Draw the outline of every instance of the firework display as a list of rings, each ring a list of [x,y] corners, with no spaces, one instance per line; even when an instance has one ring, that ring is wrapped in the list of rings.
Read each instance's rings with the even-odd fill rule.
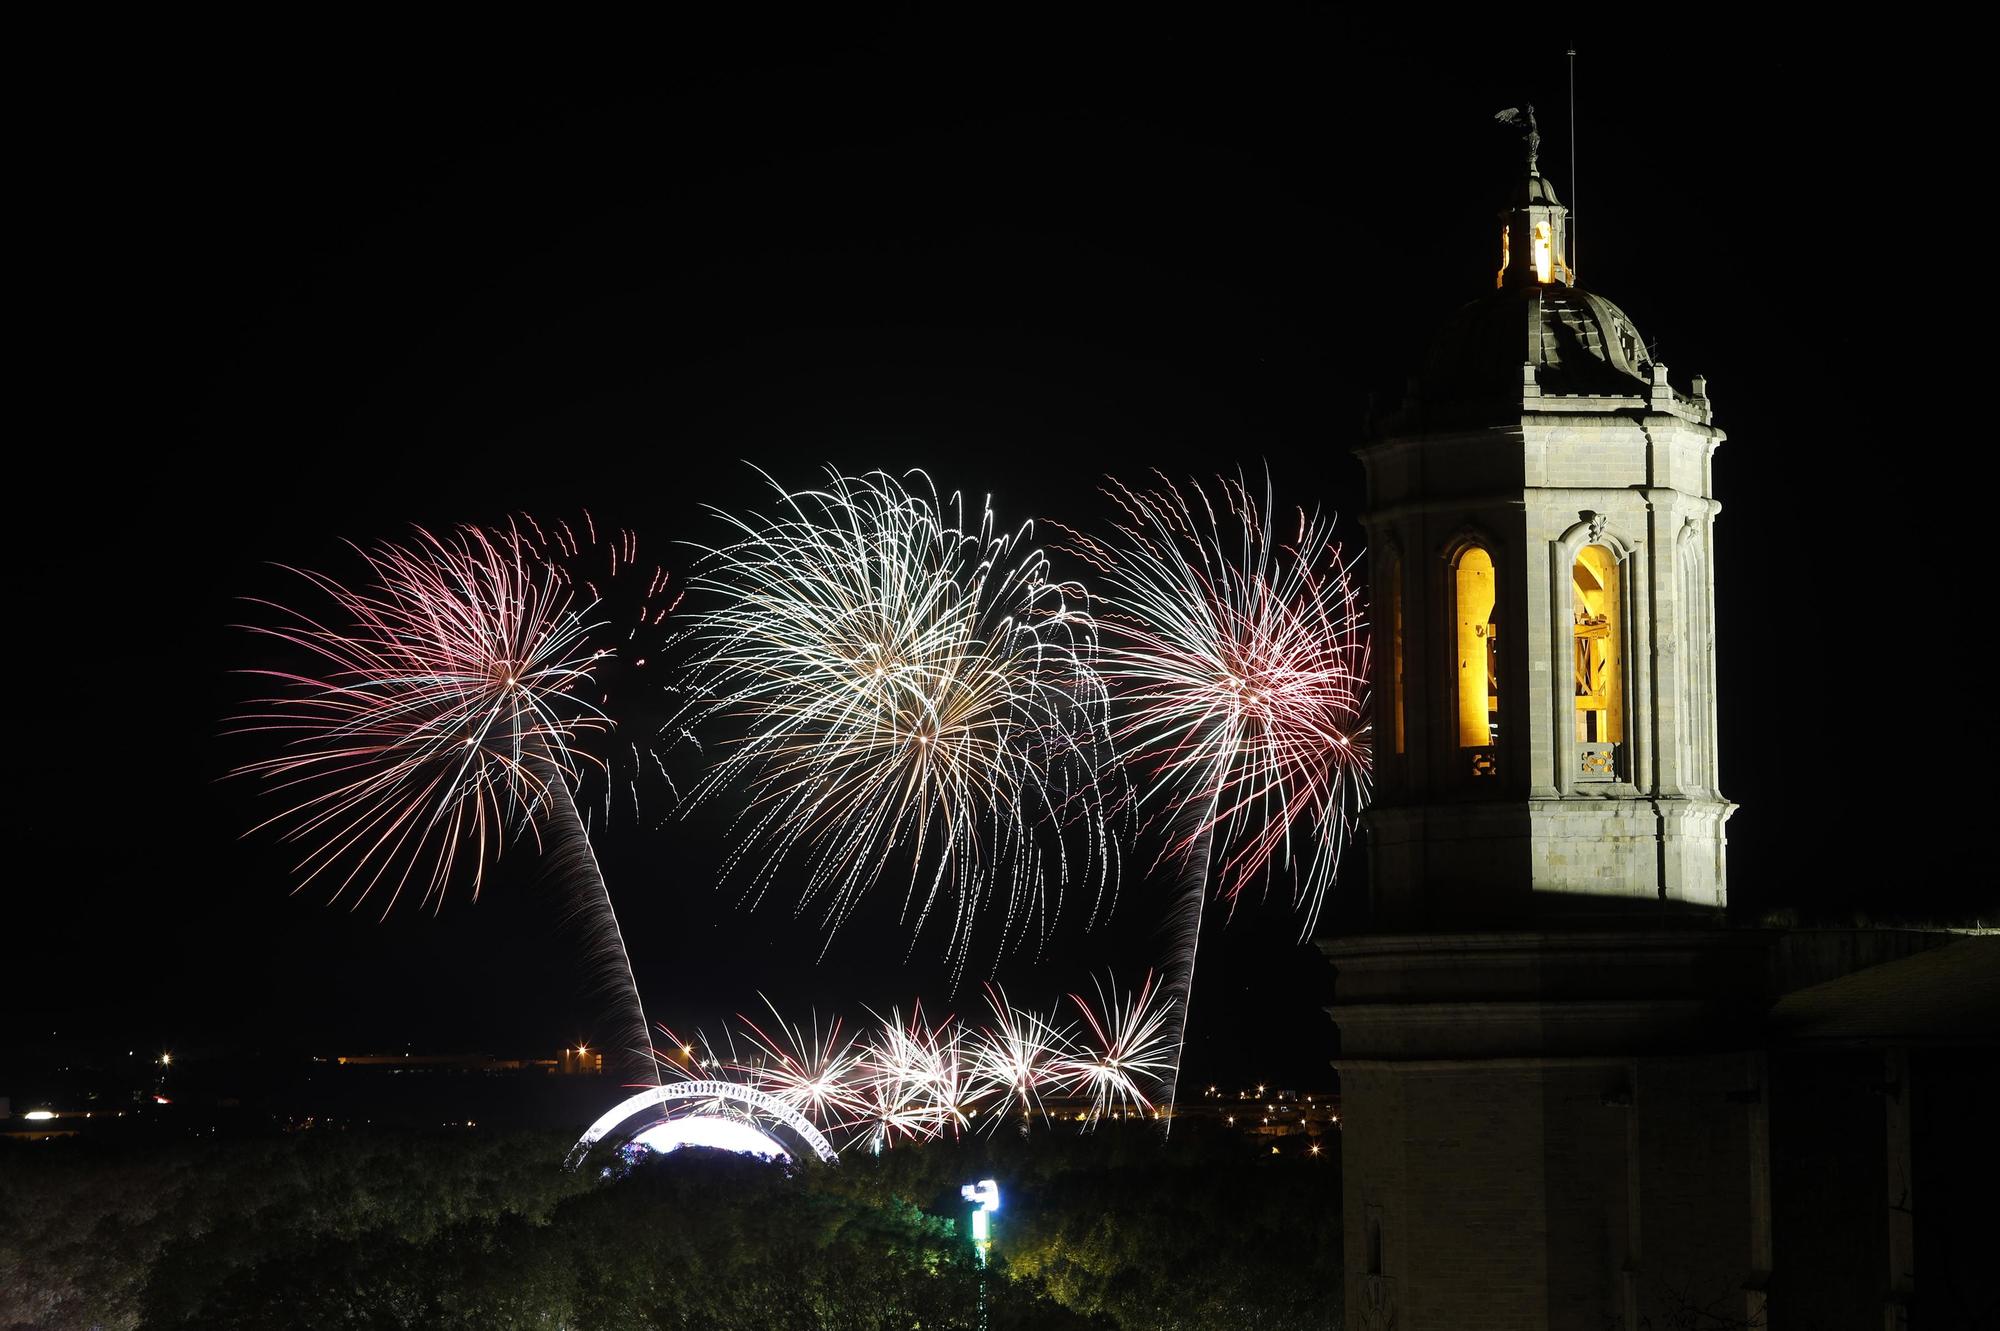
[[[575,779],[580,760],[574,743],[580,732],[608,724],[584,692],[596,657],[566,581],[515,532],[496,534],[466,526],[445,537],[418,530],[413,543],[361,551],[373,584],[352,588],[319,573],[298,570],[331,604],[325,619],[265,602],[287,619],[280,627],[244,626],[310,653],[315,672],[251,671],[283,687],[236,719],[239,732],[262,732],[280,741],[280,755],[244,764],[236,772],[265,778],[294,801],[262,826],[282,825],[284,839],[303,844],[297,887],[332,879],[331,900],[353,893],[355,905],[386,885],[385,916],[415,880],[425,905],[438,905],[462,866],[476,898],[487,870],[517,828],[534,828],[559,779]]]
[[[1096,594],[1055,576],[1029,525],[1003,531],[990,507],[942,497],[926,476],[829,472],[820,488],[774,491],[771,512],[722,513],[733,538],[702,549],[686,613],[661,570],[642,570],[633,533],[518,519],[501,529],[468,526],[357,551],[369,576],[355,585],[301,571],[328,607],[315,615],[264,602],[283,622],[250,627],[311,664],[251,671],[278,686],[236,721],[280,750],[236,769],[284,793],[287,806],[264,822],[300,848],[297,889],[322,884],[333,901],[381,900],[384,916],[409,895],[436,909],[460,880],[476,895],[505,846],[527,839],[571,890],[602,991],[620,996],[627,1052],[657,1090],[663,1072],[714,1091],[700,1111],[727,1118],[748,1102],[875,1149],[1053,1113],[1091,1123],[1173,1107],[1205,899],[1288,877],[1311,931],[1368,787],[1367,638],[1357,587],[1327,519],[1303,511],[1281,524],[1267,487],[1260,503],[1240,484],[1109,488],[1119,516],[1104,539],[1070,531],[1070,548],[1101,575]],[[1091,923],[1115,894],[1128,813],[1148,810],[1165,831],[1170,956],[1166,982],[1072,996],[1073,1014],[1026,1011],[989,985],[983,1020],[928,1022],[920,1005],[864,1026],[743,1019],[720,1054],[702,1039],[654,1051],[625,944],[590,838],[590,823],[641,806],[641,780],[673,784],[657,750],[664,735],[722,732],[683,810],[714,800],[733,809],[722,872],[753,906],[775,888],[818,919],[828,944],[875,884],[896,880],[910,946],[939,920],[954,984],[964,975],[978,921],[996,916],[994,954],[1044,939],[1068,898],[1089,896]],[[612,736],[612,691],[623,708],[636,696],[678,699],[662,718]],[[623,688],[651,663],[664,688]]]
[[[766,1019],[739,1018],[715,1043],[704,1034],[685,1040],[661,1026],[668,1042],[655,1051],[665,1085],[679,1085],[690,1115],[723,1119],[735,1117],[760,1128],[796,1127],[793,1115],[830,1139],[873,1152],[974,1129],[993,1132],[1003,1123],[1071,1121],[1088,1128],[1112,1119],[1157,1117],[1155,1096],[1172,1069],[1171,1004],[1149,974],[1137,990],[1121,998],[1116,987],[1099,987],[1093,999],[1070,994],[1079,1022],[1012,1006],[1000,988],[988,986],[986,1019],[976,1027],[951,1016],[932,1024],[918,1003],[907,1016],[895,1008],[850,1034],[842,1021],[806,1026],[787,1022],[773,1007]],[[579,1142],[577,1156],[633,1111],[662,1102],[656,1095],[629,1100]]]
[[[328,603],[318,615],[260,601],[284,622],[245,628],[304,652],[308,669],[246,671],[281,687],[237,717],[235,729],[278,741],[280,753],[236,768],[236,774],[262,778],[288,798],[287,807],[264,822],[303,847],[295,890],[326,881],[334,901],[351,895],[353,906],[384,890],[383,917],[417,884],[422,904],[441,909],[449,885],[463,873],[476,899],[489,867],[516,836],[531,839],[572,893],[574,912],[584,923],[599,985],[626,998],[635,1053],[647,1048],[646,1025],[623,940],[574,795],[587,770],[611,771],[581,743],[610,731],[597,677],[614,653],[591,645],[600,632],[598,579],[615,578],[634,565],[635,539],[626,531],[601,544],[586,514],[584,540],[565,522],[545,531],[530,518],[496,531],[468,525],[441,536],[419,528],[410,542],[359,549],[370,578],[353,587],[320,573],[296,570]],[[665,613],[642,607],[637,622],[657,624]],[[657,569],[647,581],[649,598],[665,589]],[[608,565],[597,569],[593,554],[602,549]]]
[[[1259,504],[1240,481],[1222,481],[1218,492],[1165,482],[1144,492],[1113,481],[1108,491],[1121,514],[1108,541],[1073,532],[1075,550],[1103,575],[1114,610],[1100,616],[1106,639],[1106,674],[1117,694],[1119,744],[1141,769],[1140,802],[1160,812],[1171,830],[1169,857],[1182,877],[1169,920],[1179,961],[1173,968],[1176,1025],[1183,1028],[1209,879],[1231,903],[1275,871],[1289,873],[1310,934],[1368,788],[1371,738],[1367,697],[1369,645],[1358,585],[1325,517],[1300,510],[1293,521],[1280,521],[1268,487]],[[1175,1035],[1175,1069],[1185,1029]]]
[[[1095,630],[1080,588],[1053,579],[1045,555],[1027,544],[1032,529],[1001,533],[989,508],[968,525],[961,498],[941,499],[926,479],[832,473],[822,488],[791,493],[778,486],[775,513],[725,517],[738,539],[706,552],[693,585],[708,598],[692,618],[696,719],[734,718],[747,732],[710,771],[696,795],[738,790],[747,801],[726,873],[740,873],[754,902],[787,870],[798,880],[799,910],[817,910],[830,939],[866,890],[898,863],[908,868],[903,917],[916,936],[940,909],[949,913],[947,951],[962,968],[981,907],[997,897],[1003,947],[1048,924],[1066,890],[1100,894],[1116,875],[1106,787],[1120,779],[1109,738],[1105,689],[1094,668]]]

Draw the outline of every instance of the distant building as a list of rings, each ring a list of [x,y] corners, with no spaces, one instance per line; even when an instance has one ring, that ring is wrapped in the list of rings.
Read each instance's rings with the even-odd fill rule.
[[[325,1056],[324,1060],[342,1068],[450,1072],[511,1073],[552,1073],[563,1067],[563,1060],[551,1058],[508,1058],[482,1054],[422,1054],[407,1052],[399,1054],[350,1054]],[[565,1059],[573,1051],[565,1050]]]
[[[1725,823],[1733,809],[1717,782],[1713,457],[1723,440],[1702,378],[1678,390],[1621,308],[1578,286],[1564,261],[1566,212],[1530,154],[1528,175],[1499,219],[1496,288],[1448,321],[1400,407],[1377,424],[1364,448],[1375,616],[1376,800],[1367,820],[1372,867],[1364,932],[1322,944],[1336,971],[1348,1322],[1355,1331],[1459,1331],[1463,1328],[1904,1327],[1920,1296],[1940,1308],[1993,1289],[1991,1266],[1965,1236],[1992,1228],[1958,1163],[1991,1155],[1976,1109],[2000,982],[2000,940],[1939,932],[1790,933],[1726,927]],[[1814,557],[1793,514],[1768,544],[1804,569]],[[1734,577],[1791,576],[1762,566]]]
[[[586,1075],[597,1076],[603,1074],[604,1061],[602,1051],[579,1045],[575,1047],[566,1047],[562,1050],[558,1071],[563,1075]]]

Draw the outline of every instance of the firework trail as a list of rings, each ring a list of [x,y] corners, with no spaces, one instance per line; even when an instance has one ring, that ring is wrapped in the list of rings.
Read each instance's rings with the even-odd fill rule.
[[[587,645],[596,624],[576,608],[572,578],[547,551],[540,528],[491,530],[467,525],[443,536],[418,528],[410,542],[357,550],[371,576],[354,587],[319,573],[295,569],[330,605],[318,616],[263,601],[283,622],[243,627],[305,652],[313,662],[305,671],[251,670],[279,687],[235,719],[235,732],[276,737],[280,755],[239,766],[233,774],[260,777],[291,802],[255,829],[278,826],[283,840],[302,846],[295,892],[319,881],[330,885],[329,902],[351,896],[351,908],[384,891],[383,919],[412,888],[421,888],[420,904],[439,910],[454,878],[467,872],[475,900],[488,870],[513,836],[528,835],[570,885],[577,914],[591,923],[593,964],[600,981],[629,994],[629,1034],[643,1051],[648,1029],[610,899],[573,795],[587,765],[602,765],[579,745],[611,728],[592,695],[606,652]],[[569,555],[583,549],[564,525],[553,543]]]
[[[1001,946],[1018,946],[1031,928],[1045,931],[1070,884],[1089,884],[1099,905],[1116,872],[1107,784],[1121,779],[1109,736],[1106,691],[1094,668],[1096,633],[1080,587],[1053,579],[1044,553],[1028,547],[1032,526],[1002,535],[989,508],[968,525],[959,496],[943,502],[922,475],[914,487],[881,472],[853,478],[832,470],[821,489],[778,493],[774,515],[722,516],[738,533],[733,543],[707,551],[694,585],[711,603],[693,614],[696,719],[736,717],[749,731],[696,788],[695,801],[740,784],[752,795],[724,873],[739,874],[754,905],[784,864],[803,862],[799,911],[817,908],[829,942],[863,895],[900,856],[910,864],[902,917],[916,939],[936,911],[950,910],[948,949],[957,976],[967,961],[975,916],[991,896],[1004,898]]]
[[[1161,488],[1139,492],[1113,480],[1107,492],[1120,510],[1112,540],[1072,533],[1076,550],[1105,576],[1118,611],[1100,616],[1107,639],[1105,669],[1122,712],[1116,738],[1144,769],[1139,801],[1162,808],[1170,826],[1168,858],[1178,864],[1179,881],[1168,919],[1175,1049],[1168,1104],[1177,1082],[1202,915],[1211,876],[1231,904],[1275,867],[1290,871],[1309,936],[1368,788],[1371,740],[1366,689],[1369,647],[1358,587],[1327,518],[1301,511],[1281,528],[1268,483],[1260,505],[1239,481],[1222,481],[1215,497],[1197,484],[1182,489],[1162,479]]]
[[[559,773],[548,779],[551,844],[545,861],[556,881],[571,884],[571,921],[583,930],[591,968],[591,988],[608,999],[625,996],[622,1047],[625,1063],[645,1077],[653,1075],[648,1025],[630,957],[602,870],[567,778]]]

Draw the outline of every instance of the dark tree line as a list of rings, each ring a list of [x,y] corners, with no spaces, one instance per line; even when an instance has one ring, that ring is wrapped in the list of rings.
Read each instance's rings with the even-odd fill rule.
[[[523,1329],[740,1328],[973,1328],[982,1275],[959,1228],[958,1185],[983,1176],[999,1178],[1005,1199],[985,1284],[990,1326],[1038,1331],[1335,1326],[1340,1299],[1338,1170],[1332,1158],[1270,1157],[1267,1148],[1186,1125],[1166,1147],[1147,1126],[1077,1137],[971,1139],[788,1169],[693,1149],[617,1171],[561,1169],[565,1137],[533,1133],[306,1133],[261,1140],[145,1147],[59,1141],[0,1150],[0,1327],[124,1331],[361,1328]]]

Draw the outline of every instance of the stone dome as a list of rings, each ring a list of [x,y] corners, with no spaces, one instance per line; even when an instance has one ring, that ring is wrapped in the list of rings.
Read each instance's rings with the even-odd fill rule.
[[[1524,367],[1532,367],[1540,395],[1645,396],[1653,371],[1644,340],[1629,317],[1613,303],[1594,293],[1562,285],[1526,285],[1499,289],[1461,308],[1447,321],[1431,345],[1416,394],[1424,404],[1436,406],[1493,402],[1520,403],[1526,381]]]
[[[1522,184],[1516,188],[1510,201],[1509,207],[1516,209],[1538,206],[1558,207],[1562,206],[1551,182],[1537,173],[1524,178]]]

